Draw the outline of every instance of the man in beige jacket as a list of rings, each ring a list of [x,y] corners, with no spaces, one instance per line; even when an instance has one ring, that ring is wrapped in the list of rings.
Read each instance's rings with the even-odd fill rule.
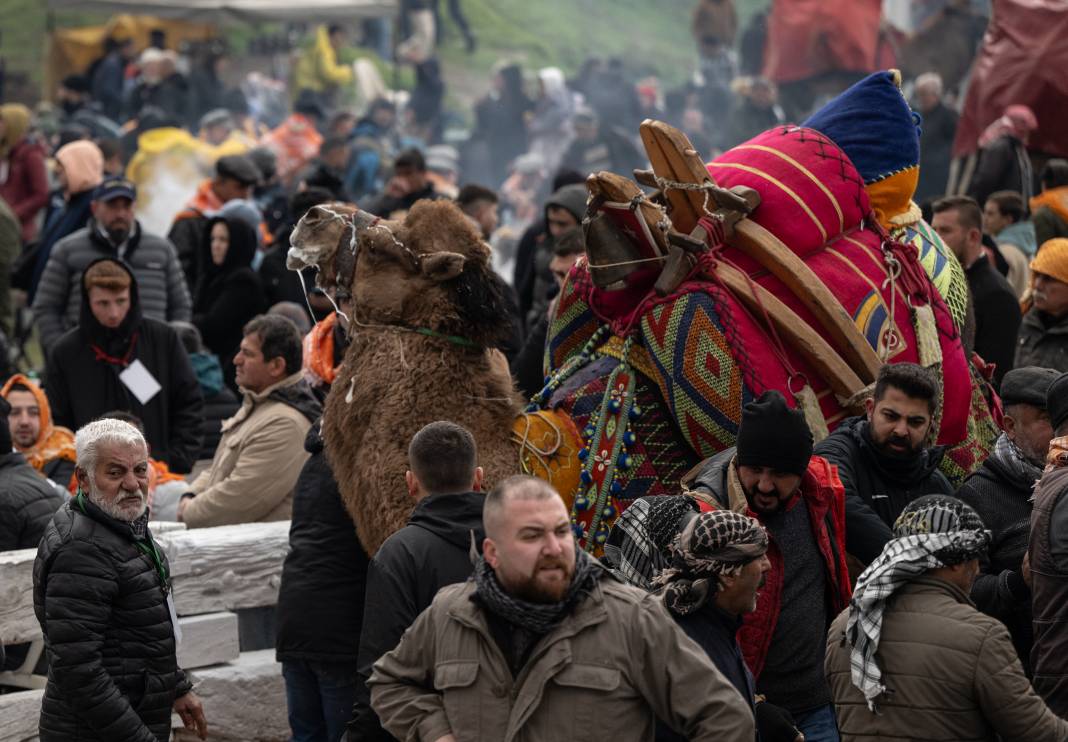
[[[894,537],[859,578],[850,608],[842,612],[832,624],[826,646],[826,672],[833,695],[843,742],[890,740],[923,740],[929,742],[956,740],[1000,740],[1004,742],[1062,742],[1068,738],[1068,722],[1057,717],[1036,694],[1023,671],[1005,625],[977,610],[968,595],[979,568],[978,557],[988,549],[991,536],[974,509],[956,498],[930,494],[910,503],[895,522]]]
[[[290,519],[292,503],[292,492],[307,455],[303,443],[310,426],[320,415],[321,407],[301,373],[302,347],[298,330],[291,321],[278,315],[259,315],[244,327],[244,336],[234,360],[237,381],[243,395],[243,402],[237,413],[222,424],[222,436],[210,467],[192,482],[191,492],[183,496],[178,508],[178,519],[193,528]]]
[[[658,597],[620,582],[575,544],[567,508],[557,493],[544,481],[518,475],[504,481],[487,495],[483,515],[486,538],[472,580],[444,588],[393,649],[377,661],[369,682],[373,706],[386,729],[398,739],[426,742],[539,742],[545,740],[582,740],[586,742],[652,741],[656,716],[691,741],[754,742],[754,723],[748,704],[693,641],[672,620]]]

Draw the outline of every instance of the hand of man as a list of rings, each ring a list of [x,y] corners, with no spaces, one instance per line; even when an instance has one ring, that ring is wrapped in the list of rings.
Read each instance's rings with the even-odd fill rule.
[[[175,516],[177,521],[182,521],[184,511],[188,504],[193,498],[193,496],[190,492],[181,496],[178,502]]]
[[[456,742],[456,739],[451,733],[437,739],[436,742]]]
[[[194,731],[201,740],[207,740],[207,724],[201,701],[194,692],[190,691],[176,700],[173,705],[173,710],[178,714],[187,730]]]

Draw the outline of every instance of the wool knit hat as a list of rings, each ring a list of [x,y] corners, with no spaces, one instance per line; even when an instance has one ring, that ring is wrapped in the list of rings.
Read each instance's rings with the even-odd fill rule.
[[[1068,283],[1068,238],[1056,238],[1045,241],[1040,247],[1035,257],[1031,262],[1030,267],[1032,271],[1050,276],[1064,283]]]
[[[743,408],[737,441],[737,464],[743,466],[765,467],[802,476],[806,471],[812,455],[813,437],[801,411],[789,408],[783,395],[774,389],[766,392],[755,401],[749,403]]]

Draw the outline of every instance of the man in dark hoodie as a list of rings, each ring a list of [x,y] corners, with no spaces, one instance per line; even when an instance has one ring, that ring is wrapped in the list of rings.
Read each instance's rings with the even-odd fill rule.
[[[90,207],[93,215],[86,227],[66,237],[55,245],[44,269],[33,304],[33,311],[44,348],[50,347],[68,330],[77,325],[80,300],[79,280],[87,265],[98,257],[120,258],[130,267],[137,281],[144,315],[160,321],[186,320],[190,318],[190,296],[175,248],[168,240],[144,230],[135,216],[137,192],[133,183],[121,176],[111,176],[96,187]]]
[[[370,695],[366,683],[374,664],[381,656],[395,647],[406,630],[432,601],[440,588],[468,579],[472,572],[471,550],[473,544],[481,544],[484,537],[482,518],[484,496],[481,492],[483,470],[477,464],[477,450],[473,436],[463,427],[447,421],[438,421],[423,427],[412,439],[409,446],[409,470],[406,474],[407,487],[416,504],[407,525],[384,542],[369,565],[359,652],[356,700],[347,734],[347,740],[365,742],[393,740],[383,729],[370,704]]]
[[[301,472],[294,492],[288,552],[283,568],[277,608],[278,625],[275,657],[281,663],[293,742],[340,739],[351,716],[357,680],[357,658],[363,614],[363,602],[369,558],[356,536],[356,526],[342,499],[324,450],[320,419],[310,427],[303,446],[310,455]],[[343,357],[347,334],[331,332],[330,373],[316,372],[318,394],[326,394]],[[348,312],[352,307],[341,303],[341,311]],[[304,360],[306,372],[309,362],[307,351]]]
[[[867,565],[891,538],[891,526],[907,505],[920,496],[932,494],[953,495],[953,487],[938,468],[944,454],[943,447],[927,447],[927,441],[938,405],[938,387],[931,374],[921,366],[909,362],[884,365],[879,373],[872,398],[866,400],[866,415],[844,420],[833,433],[815,447],[814,452],[836,466],[846,494],[846,545],[848,552]],[[873,510],[884,526],[870,516]]]
[[[533,249],[525,253],[522,243],[517,258],[515,287],[519,295],[520,308],[524,313],[527,328],[533,328],[546,313],[552,298],[556,294],[557,286],[550,268],[554,252],[554,243],[570,230],[581,225],[586,209],[588,192],[584,183],[575,183],[558,188],[547,201],[545,207],[545,235],[533,245]],[[529,264],[521,270],[520,261],[525,261]]]
[[[55,344],[47,361],[46,391],[56,423],[74,430],[113,410],[127,410],[142,420],[153,458],[164,461],[173,472],[187,474],[198,456],[202,437],[203,398],[195,376],[176,332],[168,324],[142,316],[136,278],[124,263],[104,257],[89,264],[82,277],[80,325],[64,334]]]

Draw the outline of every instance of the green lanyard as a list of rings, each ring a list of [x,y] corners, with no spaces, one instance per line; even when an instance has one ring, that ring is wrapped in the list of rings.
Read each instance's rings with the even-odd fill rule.
[[[166,596],[169,592],[170,588],[169,574],[162,557],[149,532],[146,527],[146,541],[134,540],[134,545],[151,560],[159,578],[162,591]],[[79,489],[75,499],[75,505],[86,515],[85,494]]]

